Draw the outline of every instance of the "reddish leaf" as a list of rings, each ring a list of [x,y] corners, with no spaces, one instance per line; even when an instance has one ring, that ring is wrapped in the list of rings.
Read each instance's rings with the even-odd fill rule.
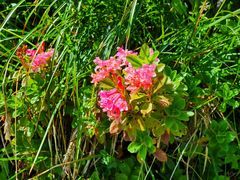
[[[110,131],[109,129],[110,134],[115,134],[120,132],[121,130],[119,126],[120,124],[116,121],[112,121],[111,125],[110,126]]]
[[[126,141],[131,141],[131,139],[126,131],[124,131],[123,134],[123,139]]]
[[[167,145],[169,144],[170,134],[170,133],[167,129],[165,132],[161,137],[162,142]]]
[[[123,137],[125,141],[134,141],[136,138],[136,128],[132,128],[135,127],[132,123],[129,123],[129,124],[126,128],[124,132]]]
[[[155,157],[161,162],[166,162],[168,158],[167,159],[167,154],[162,150],[158,148],[157,148],[155,153],[154,154]]]

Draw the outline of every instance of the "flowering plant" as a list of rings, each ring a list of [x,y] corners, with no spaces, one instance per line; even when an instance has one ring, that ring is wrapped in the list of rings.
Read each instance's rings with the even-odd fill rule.
[[[111,122],[109,130],[111,134],[122,133],[124,140],[129,141],[133,141],[128,145],[128,150],[133,153],[138,152],[138,161],[143,162],[147,154],[147,152],[152,153],[161,161],[166,161],[167,157],[166,153],[160,149],[160,141],[165,144],[169,144],[170,135],[175,136],[181,136],[186,133],[186,126],[180,121],[187,121],[193,114],[192,112],[184,111],[185,105],[185,101],[182,97],[183,95],[182,86],[176,72],[171,70],[170,68],[159,62],[158,56],[160,52],[154,51],[145,44],[141,48],[139,53],[118,48],[116,55],[107,60],[102,60],[98,57],[93,61],[97,65],[95,69],[95,73],[92,74],[92,83],[99,86],[101,90],[98,92],[99,99],[98,104],[102,111],[107,113],[107,115]]]
[[[30,69],[34,72],[38,72],[42,69],[47,66],[49,60],[50,60],[54,53],[54,49],[52,49],[52,48],[47,51],[45,51],[45,44],[44,42],[40,44],[42,45],[37,45],[37,50],[29,49],[27,49],[27,45],[25,45],[22,47],[18,48],[16,55],[17,55],[20,60],[22,64],[26,69]]]

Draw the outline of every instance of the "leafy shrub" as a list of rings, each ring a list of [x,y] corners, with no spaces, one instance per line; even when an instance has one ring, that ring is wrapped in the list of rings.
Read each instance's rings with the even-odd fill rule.
[[[151,0],[141,1],[110,1],[104,0],[70,1],[9,1],[1,0],[0,5],[0,79],[2,86],[0,93],[1,146],[0,174],[3,179],[18,178],[22,179],[37,178],[41,179],[88,178],[130,178],[130,174],[134,174],[133,179],[237,179],[239,175],[239,130],[238,122],[239,112],[239,26],[239,2],[235,0],[231,1],[209,1],[191,0],[155,1]],[[98,56],[102,59],[109,59],[111,55],[116,54],[116,47],[135,50],[140,55],[130,55],[126,58],[134,65],[133,71],[140,72],[143,64],[151,65],[157,55],[161,63],[156,63],[155,77],[150,76],[154,93],[143,88],[133,95],[129,89],[125,90],[127,103],[133,106],[135,110],[125,110],[120,113],[122,120],[116,127],[113,119],[109,121],[107,113],[101,111],[97,92],[110,90],[116,87],[116,83],[106,79],[101,82],[101,87],[93,86],[90,76],[95,66],[92,60]],[[32,52],[37,49],[42,42],[45,42],[45,50],[36,54],[36,56],[53,48],[55,54],[34,73],[29,66],[35,58],[25,54],[22,60],[18,51],[25,46]],[[120,77],[118,86],[126,85],[124,69],[118,71]],[[139,47],[145,43],[154,48],[155,56],[150,56],[147,46]],[[108,134],[111,126],[111,132],[117,131],[117,133]],[[122,141],[127,139],[132,141]]]

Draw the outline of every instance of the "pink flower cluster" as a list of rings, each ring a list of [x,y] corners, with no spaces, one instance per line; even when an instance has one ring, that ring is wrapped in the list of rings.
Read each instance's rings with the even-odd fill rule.
[[[94,61],[95,65],[96,63],[97,65],[95,69],[96,74],[92,74],[92,82],[96,85],[97,83],[110,76],[110,73],[114,73],[113,74],[118,70],[121,70],[121,66],[122,64],[121,60],[117,59],[113,58],[115,57],[110,57],[110,59],[108,60],[101,60],[101,59],[97,57]]]
[[[27,49],[26,54],[27,55],[29,56],[32,61],[31,67],[32,67],[33,72],[37,72],[41,70],[40,69],[46,65],[53,55],[54,53],[54,49],[50,49],[46,52],[44,52],[44,42],[41,47],[38,48],[38,50]]]
[[[121,59],[123,65],[129,65],[129,63],[126,58],[127,56],[133,54],[137,55],[137,53],[133,51],[124,50],[123,48],[118,47],[117,50],[118,51],[116,55],[117,58],[120,59]]]
[[[152,86],[152,78],[156,76],[155,69],[156,69],[156,65],[155,64],[147,65],[149,64],[145,64],[141,67],[143,68],[136,69],[130,66],[125,69],[125,70],[127,73],[127,75],[125,77],[125,83],[127,86],[127,88],[126,89],[133,93],[137,92],[140,88],[143,88],[145,90],[149,90]]]
[[[126,101],[118,91],[115,87],[114,89],[107,91],[102,90],[102,91],[99,92],[100,100],[100,107],[102,108],[103,112],[107,112],[108,117],[111,119],[113,119],[119,122],[121,121],[121,112],[126,111],[128,111],[128,106]]]
[[[92,79],[92,83],[96,84],[95,85],[104,79],[108,77],[112,74],[115,74],[117,70],[121,70],[124,65],[128,65],[128,63],[126,59],[126,56],[130,54],[136,54],[132,51],[128,51],[121,48],[117,48],[118,51],[115,57],[110,57],[110,59],[108,60],[101,60],[98,56],[94,61],[94,63],[98,65],[95,67],[95,71],[96,73],[91,75]]]
[[[92,83],[97,84],[106,78],[110,78],[115,84],[116,88],[107,91],[102,89],[99,93],[100,99],[99,104],[103,111],[103,112],[107,112],[108,117],[113,120],[116,120],[117,122],[121,122],[121,113],[129,110],[128,104],[126,100],[125,93],[129,90],[131,94],[136,93],[139,89],[148,90],[152,87],[153,82],[152,78],[156,76],[155,70],[157,65],[153,64],[145,64],[140,68],[137,69],[133,67],[130,62],[128,62],[126,57],[131,54],[138,55],[135,52],[122,49],[123,48],[117,48],[117,54],[113,57],[108,60],[102,60],[97,57],[93,62],[97,65],[95,69],[95,73],[91,75],[92,79]]]

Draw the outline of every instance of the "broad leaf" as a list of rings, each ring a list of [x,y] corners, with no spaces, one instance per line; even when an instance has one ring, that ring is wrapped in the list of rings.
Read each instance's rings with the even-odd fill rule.
[[[156,153],[155,151],[154,155],[160,162],[166,162],[168,158],[167,159],[167,154],[162,150],[158,148],[157,150],[156,148]]]
[[[150,49],[146,43],[144,44],[143,44],[140,50],[140,55],[139,53],[140,58],[145,59],[147,59],[150,55]]]
[[[164,144],[168,145],[169,143],[170,135],[170,131],[168,128],[162,136],[161,135],[161,140]]]
[[[157,63],[156,60],[159,54],[158,50],[157,52],[156,50],[148,59],[148,64]],[[162,63],[161,62],[161,64],[162,64]]]
[[[113,120],[110,126],[109,132],[112,134],[115,134],[120,132],[121,131],[120,126],[120,125],[121,124],[117,123],[118,122],[114,120],[114,122]]]
[[[143,117],[147,114],[151,112],[153,107],[153,104],[152,103],[148,103],[148,104],[143,105],[143,107],[141,107],[141,112],[143,115]]]
[[[141,147],[138,152],[137,157],[137,158],[140,163],[143,163],[145,161],[147,153],[147,147],[145,146],[141,146]]]
[[[159,92],[157,91],[160,90],[162,88],[166,81],[167,77],[163,74],[163,76],[161,77],[157,77],[157,79],[158,83],[157,81],[155,87],[154,85],[154,89],[153,93]]]
[[[170,131],[173,135],[181,137],[181,136],[186,134],[187,132],[187,127],[182,123],[176,119],[174,118],[167,118],[165,122],[165,123],[168,129],[169,127]]]
[[[105,90],[109,90],[115,88],[116,86],[112,81],[111,79],[107,78],[106,78],[99,83],[100,87],[104,89]]]
[[[141,59],[136,55],[131,54],[126,57],[128,62],[130,62],[131,63],[133,67],[138,68],[142,66],[142,64],[144,64],[143,60]]]
[[[130,153],[134,153],[138,152],[142,145],[142,144],[139,143],[134,141],[135,142],[131,142],[128,146],[128,150]]]
[[[163,71],[165,67],[165,64],[161,63],[160,62],[157,66],[157,72],[159,73]]]
[[[130,102],[134,101],[135,100],[141,100],[147,97],[146,94],[142,93],[134,93],[130,95]]]

